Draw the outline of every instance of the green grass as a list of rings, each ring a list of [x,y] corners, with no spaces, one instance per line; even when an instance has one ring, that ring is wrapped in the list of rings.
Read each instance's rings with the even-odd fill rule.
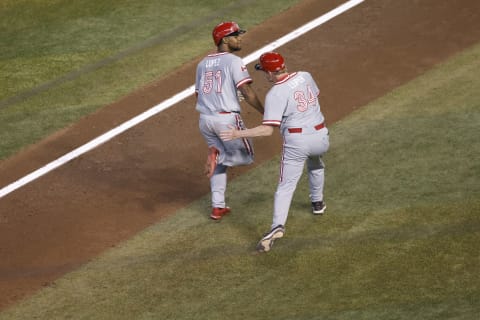
[[[34,143],[86,115],[157,79],[188,61],[213,48],[211,31],[215,24],[224,20],[237,20],[242,27],[249,28],[298,2],[298,0],[280,0],[274,1],[260,0],[224,1],[214,0],[202,1],[172,0],[154,1],[101,0],[71,1],[64,0],[32,1],[5,0],[0,3],[0,89],[0,160],[9,157],[24,147]]]
[[[412,82],[365,107],[330,128],[331,149],[326,157],[327,169],[326,197],[328,205],[327,214],[320,218],[310,214],[307,183],[304,176],[296,192],[287,224],[287,233],[268,254],[256,254],[253,247],[270,225],[273,196],[277,181],[278,157],[234,180],[228,188],[229,204],[234,211],[218,224],[208,219],[209,197],[200,199],[175,215],[155,225],[20,303],[0,314],[0,319],[347,319],[477,319],[480,312],[480,257],[478,246],[480,239],[480,178],[478,131],[480,118],[480,44]]]

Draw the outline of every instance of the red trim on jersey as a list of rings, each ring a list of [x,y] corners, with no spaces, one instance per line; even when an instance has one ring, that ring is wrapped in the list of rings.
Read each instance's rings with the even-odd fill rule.
[[[291,78],[297,75],[297,72],[296,72],[289,74],[284,78],[274,83],[274,85],[281,84],[287,81]]]
[[[267,125],[275,126],[277,127],[281,125],[281,121],[279,120],[264,120],[263,119],[262,124]]]
[[[214,53],[208,54],[207,57],[212,57],[222,55],[229,54],[229,52],[216,52]]]
[[[285,150],[285,141],[284,139],[282,146],[282,152],[280,165],[279,172],[279,183],[283,181],[284,168]]]
[[[249,139],[245,138],[242,138],[242,141],[249,155],[254,155],[254,151]],[[245,128],[241,125],[242,121],[240,115],[236,114],[235,116],[236,124],[236,129],[239,130],[244,130]]]
[[[238,88],[244,84],[247,83],[251,83],[253,81],[252,78],[248,77],[249,78],[246,78],[240,81],[236,84],[237,89]]]

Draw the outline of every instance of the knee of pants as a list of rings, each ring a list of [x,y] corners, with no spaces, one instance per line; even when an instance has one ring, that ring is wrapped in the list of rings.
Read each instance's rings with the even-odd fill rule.
[[[316,156],[314,157],[308,158],[307,162],[307,166],[309,170],[325,169],[325,165],[321,157],[320,156]]]

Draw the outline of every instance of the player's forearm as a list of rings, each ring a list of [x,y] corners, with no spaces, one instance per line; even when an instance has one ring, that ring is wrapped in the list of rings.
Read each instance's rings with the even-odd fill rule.
[[[273,134],[274,128],[271,126],[265,125],[261,125],[256,127],[244,130],[236,130],[235,133],[234,138],[247,138],[263,136],[269,136]]]
[[[239,88],[246,102],[248,103],[258,111],[262,114],[264,113],[264,109],[263,105],[253,89],[250,86],[250,84],[245,84]]]

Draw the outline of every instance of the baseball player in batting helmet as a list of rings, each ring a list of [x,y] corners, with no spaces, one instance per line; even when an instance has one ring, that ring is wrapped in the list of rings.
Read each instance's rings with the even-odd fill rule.
[[[240,29],[240,28],[236,22],[223,22],[219,24],[213,29],[212,34],[214,41],[215,45],[219,45],[223,38],[229,36],[237,36],[245,33],[247,31]]]
[[[196,71],[195,91],[197,99],[196,110],[200,113],[199,128],[209,148],[205,168],[205,172],[210,181],[212,197],[212,211],[210,217],[215,220],[219,220],[226,214],[230,212],[230,208],[226,206],[225,193],[227,182],[227,168],[242,165],[252,164],[254,154],[251,139],[246,138],[227,142],[222,141],[218,135],[220,131],[225,130],[232,126],[240,130],[245,129],[241,114],[241,108],[239,96],[260,112],[263,113],[263,105],[250,85],[252,81],[248,71],[241,58],[232,53],[241,50],[242,36],[246,31],[241,29],[236,22],[222,22],[213,29],[212,36],[217,49],[199,62]]]
[[[320,215],[325,212],[326,206],[323,199],[324,177],[324,163],[321,156],[326,153],[329,147],[329,136],[320,107],[319,98],[319,89],[310,73],[304,71],[288,72],[282,55],[276,52],[268,52],[261,55],[259,61],[254,68],[264,72],[267,80],[272,83],[272,87],[267,94],[265,100],[265,109],[262,124],[254,128],[243,130],[238,130],[234,128],[221,132],[220,136],[225,141],[262,136],[269,136],[273,133],[275,126],[279,128],[284,141],[280,166],[280,175],[277,190],[274,197],[273,219],[270,231],[265,234],[257,245],[257,251],[265,252],[270,250],[275,240],[284,236],[287,217],[292,198],[298,182],[302,174],[305,162],[307,163],[311,202],[313,214]]]

